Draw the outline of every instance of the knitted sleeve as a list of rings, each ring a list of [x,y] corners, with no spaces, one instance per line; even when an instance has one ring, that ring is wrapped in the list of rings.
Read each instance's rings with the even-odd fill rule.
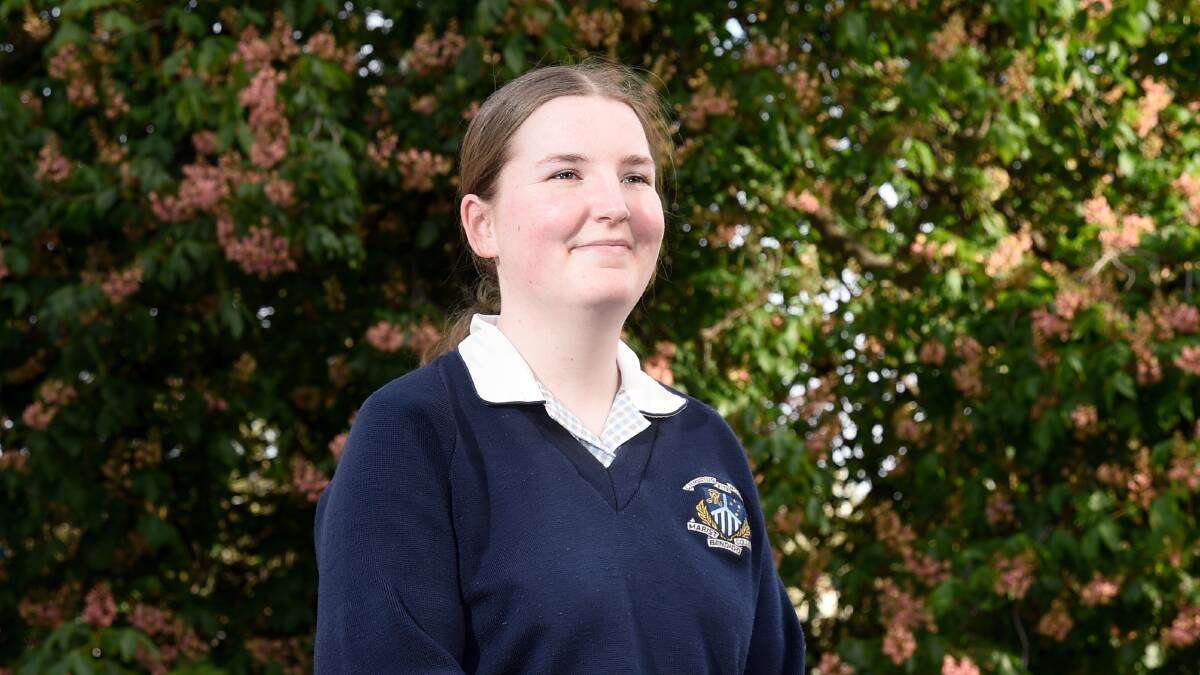
[[[774,567],[773,557],[764,536],[764,545],[760,560],[760,577],[755,619],[746,669],[747,675],[802,675],[805,671],[805,638],[795,610],[792,605],[782,581]]]
[[[316,673],[462,673],[466,625],[458,580],[458,566],[451,517],[449,463],[455,436],[446,403],[433,400],[410,378],[400,378],[368,397],[356,416],[336,472],[317,505],[314,535],[319,575],[315,664]]]

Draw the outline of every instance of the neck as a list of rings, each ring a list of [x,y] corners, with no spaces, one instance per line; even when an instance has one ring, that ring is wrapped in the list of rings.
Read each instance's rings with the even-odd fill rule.
[[[539,380],[565,405],[579,415],[588,410],[608,410],[619,386],[619,374],[616,357],[618,343],[627,311],[608,313],[591,311],[565,314],[559,310],[547,311],[504,305],[496,325],[519,351]]]

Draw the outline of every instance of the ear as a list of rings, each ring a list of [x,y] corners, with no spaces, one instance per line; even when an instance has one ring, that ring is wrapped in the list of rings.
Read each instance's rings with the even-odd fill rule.
[[[469,194],[463,197],[460,206],[460,217],[469,244],[476,255],[483,258],[492,258],[497,257],[498,253],[494,232],[491,206],[477,195]]]

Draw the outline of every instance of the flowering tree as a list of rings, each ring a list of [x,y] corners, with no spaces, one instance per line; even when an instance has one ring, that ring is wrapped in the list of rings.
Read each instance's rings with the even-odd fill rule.
[[[439,3],[421,12],[404,3],[284,2],[268,13],[207,3],[0,2],[0,188],[0,671],[306,671],[310,666],[316,576],[311,547],[312,507],[333,471],[357,404],[383,383],[417,365],[471,276],[454,219],[454,155],[466,123],[495,84],[539,63],[601,52],[642,67],[678,113],[675,187],[669,192],[668,266],[626,328],[649,373],[715,404],[744,442],[759,479],[781,569],[810,637],[810,659],[819,673],[1191,672],[1200,656],[1200,538],[1195,517],[1200,479],[1200,315],[1193,285],[1200,254],[1200,86],[1196,79],[1199,13],[1194,2],[1000,2],[732,3],[711,11],[672,1]]]

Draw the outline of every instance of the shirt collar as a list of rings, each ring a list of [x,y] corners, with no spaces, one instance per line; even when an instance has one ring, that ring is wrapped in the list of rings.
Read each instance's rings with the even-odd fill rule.
[[[497,326],[499,316],[476,313],[472,318],[469,335],[458,345],[458,351],[466,365],[478,395],[489,403],[545,402],[536,378],[521,354]],[[622,385],[639,411],[649,416],[670,416],[682,410],[687,400],[673,393],[642,370],[636,353],[622,340],[618,340],[617,361]]]

